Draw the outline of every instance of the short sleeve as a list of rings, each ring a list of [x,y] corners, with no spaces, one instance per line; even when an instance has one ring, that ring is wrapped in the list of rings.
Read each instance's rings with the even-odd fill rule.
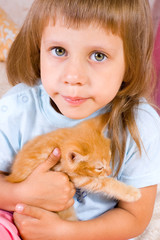
[[[138,188],[154,185],[160,183],[160,119],[157,113],[149,106],[145,106],[144,109],[142,108],[138,111],[137,120],[137,124],[141,138],[141,155],[139,152],[135,143],[129,134],[127,139],[125,157],[122,166],[118,175],[118,179],[126,184],[134,186]]]
[[[7,137],[1,129],[0,134],[0,171],[9,172],[10,170],[11,165],[14,157],[15,155],[15,150],[12,143],[11,142],[8,136]]]
[[[18,112],[11,103],[10,101],[6,101],[6,99],[1,99],[0,104],[0,170],[8,172],[12,163],[14,157],[19,147],[19,122],[19,118],[18,114],[15,113]],[[13,117],[14,114],[14,119]]]

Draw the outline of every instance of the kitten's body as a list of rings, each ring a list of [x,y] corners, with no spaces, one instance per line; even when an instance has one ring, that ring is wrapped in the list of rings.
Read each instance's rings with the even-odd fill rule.
[[[72,128],[59,129],[47,134],[39,136],[28,142],[17,155],[13,165],[11,174],[6,177],[9,182],[22,182],[41,162],[45,161],[54,148],[57,147],[61,149],[61,159],[59,163],[54,166],[52,170],[65,172],[70,178],[75,185],[76,188],[83,188],[89,192],[98,192],[110,197],[129,202],[134,201],[140,198],[140,191],[134,187],[128,186],[118,181],[111,177],[107,176],[111,174],[110,163],[111,156],[110,145],[110,140],[104,137],[103,130],[107,122],[107,115],[101,115],[101,116],[85,121]],[[62,218],[71,220],[75,220],[76,218],[73,208],[71,208],[59,213]]]

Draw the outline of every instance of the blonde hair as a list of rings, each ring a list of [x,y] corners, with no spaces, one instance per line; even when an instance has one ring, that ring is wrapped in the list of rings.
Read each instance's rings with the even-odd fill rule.
[[[149,4],[147,0],[35,0],[21,29],[10,50],[7,62],[7,70],[9,82],[13,85],[23,82],[31,86],[36,84],[38,79],[40,78],[40,50],[41,38],[44,28],[52,18],[54,24],[58,16],[63,16],[65,23],[69,26],[78,28],[82,24],[90,24],[92,21],[96,23],[122,38],[124,47],[125,65],[126,67],[123,82],[119,91],[111,104],[112,107],[110,115],[109,128],[109,134],[112,141],[112,153],[113,165],[116,151],[118,149],[120,160],[119,169],[123,161],[125,149],[126,137],[127,128],[129,130],[132,137],[136,143],[139,150],[141,153],[141,145],[139,136],[134,117],[134,112],[138,104],[141,97],[148,97],[151,89],[151,82],[153,70],[152,59],[153,39],[151,15]],[[123,135],[121,139],[120,136],[121,132]]]

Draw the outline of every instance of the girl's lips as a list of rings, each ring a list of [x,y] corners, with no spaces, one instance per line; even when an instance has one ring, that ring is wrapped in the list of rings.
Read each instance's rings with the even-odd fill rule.
[[[62,96],[66,102],[68,102],[70,104],[75,105],[79,105],[85,102],[88,98],[77,97],[63,96]]]

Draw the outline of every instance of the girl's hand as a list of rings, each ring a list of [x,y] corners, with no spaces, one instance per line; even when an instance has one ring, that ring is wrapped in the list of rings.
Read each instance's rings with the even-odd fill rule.
[[[50,155],[46,161],[38,166],[27,179],[22,182],[17,184],[17,194],[21,196],[21,202],[34,206],[43,208],[50,211],[60,211],[65,209],[71,206],[74,202],[73,197],[75,193],[75,189],[73,185],[69,180],[68,176],[66,174],[59,172],[50,171],[51,167],[52,167],[57,163],[60,158],[60,151],[56,148]]]
[[[15,209],[14,215],[14,220],[17,227],[23,240],[43,240],[45,239],[50,240],[57,239],[57,234],[61,234],[62,233],[62,229],[64,225],[64,221],[60,219],[60,217],[55,213],[39,208],[27,205],[22,204],[18,204]]]

